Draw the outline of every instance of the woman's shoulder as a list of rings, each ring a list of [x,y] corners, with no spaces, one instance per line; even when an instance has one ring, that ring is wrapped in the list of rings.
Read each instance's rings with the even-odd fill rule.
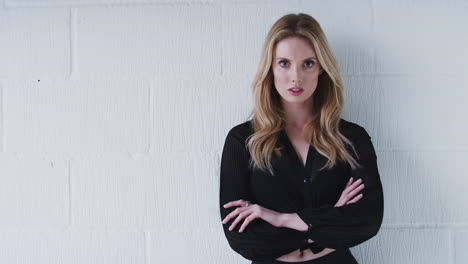
[[[364,127],[352,122],[342,119],[341,120],[340,125],[340,129],[342,129],[342,134],[351,141],[352,141],[354,146],[358,152],[362,154],[363,153],[369,153],[375,157],[376,157],[376,153],[371,137]]]
[[[339,128],[341,133],[346,137],[352,139],[360,137],[370,137],[368,133],[364,127],[356,123],[340,118]]]
[[[228,132],[227,136],[230,137],[228,136],[234,137],[242,142],[246,142],[244,141],[253,133],[253,129],[252,125],[251,120],[247,120],[247,121],[237,124],[231,128]]]

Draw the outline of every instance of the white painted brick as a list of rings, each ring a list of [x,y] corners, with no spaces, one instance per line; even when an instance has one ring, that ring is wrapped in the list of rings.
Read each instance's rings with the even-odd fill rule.
[[[46,152],[74,153],[87,152],[143,152],[148,150],[149,142],[149,101],[148,97],[149,83],[145,81],[97,80],[83,81],[58,81],[43,80],[39,81],[9,81],[5,83],[5,99],[7,103],[5,116],[6,132],[5,150],[12,151],[41,153]]]
[[[21,158],[7,153],[0,153],[0,179],[2,183],[0,187],[0,229],[11,228],[16,228],[20,229],[29,228],[55,228],[67,226],[69,221],[69,204],[68,165],[66,160],[60,158],[50,159],[43,159],[31,157],[25,157]],[[0,253],[5,249],[1,245]]]
[[[131,6],[143,5],[158,4],[180,4],[203,3],[210,3],[215,0],[46,0],[48,1],[40,0],[5,0],[5,5],[10,8],[37,7],[45,7],[68,6],[90,6],[94,5],[115,6],[124,6],[122,5]]]
[[[468,94],[462,77],[424,76],[377,76],[365,77],[350,77],[345,79],[345,98],[346,104],[345,117],[362,125],[372,134],[374,142],[377,148],[382,149],[422,150],[427,149],[467,149],[468,145],[468,122],[463,122],[468,114],[468,110],[465,106],[468,99]]]
[[[68,25],[69,21],[69,14],[68,9],[63,8],[43,9],[0,9],[0,41],[1,45],[0,52],[0,78],[29,78],[38,79],[52,77],[64,77],[69,75],[70,71],[70,50],[69,29]]]
[[[468,263],[468,229],[464,228],[466,229],[458,229],[453,231],[454,235],[454,244],[455,248],[454,250],[455,264],[464,264]]]
[[[252,91],[249,78],[226,78],[215,77],[211,78],[179,79],[176,83],[169,78],[154,80],[153,85],[153,114],[154,118],[152,139],[154,148],[151,153],[165,153],[169,151],[175,153],[191,151],[199,151],[206,152],[221,149],[228,131],[232,127],[246,120],[252,109]]]
[[[468,222],[468,210],[459,210],[468,204],[468,198],[459,194],[468,193],[468,179],[465,175],[468,168],[468,151],[424,151],[416,152],[396,151],[394,152],[378,152],[378,162],[384,193],[385,210],[384,217],[384,224],[412,223],[417,224],[421,223],[432,224],[455,224]]]
[[[468,66],[466,62],[468,58],[468,18],[466,14],[468,10],[468,3],[460,1],[457,5],[451,5],[444,1],[421,1],[405,3],[390,1],[376,1],[375,7],[376,21],[375,31],[377,55],[376,62],[378,71],[387,73],[414,73],[453,74],[468,73]]]
[[[21,264],[19,263],[54,264],[60,264],[64,263],[71,264],[89,264],[118,263],[145,264],[145,241],[143,232],[111,231],[106,231],[92,232],[84,230],[72,230],[70,231],[0,231],[0,261],[4,263]]]
[[[218,204],[219,200],[217,165],[218,161],[216,154],[199,153],[183,154],[161,153],[155,158],[144,158],[134,160],[123,157],[117,157],[110,159],[76,160],[71,164],[72,188],[73,222],[76,226],[99,227],[109,226],[116,227],[131,227],[152,228],[158,230],[180,229],[185,230],[202,229],[210,227],[221,227]]]
[[[373,263],[390,264],[428,264],[451,263],[448,261],[449,251],[449,240],[448,231],[444,229],[417,229],[413,230],[409,229],[381,229],[375,237],[352,249],[353,254],[360,264],[369,264]]]
[[[5,104],[3,99],[4,97],[3,87],[3,83],[1,79],[0,82],[0,151],[4,152],[4,138],[3,140],[4,132],[4,106]]]
[[[148,264],[169,263],[191,263],[195,264],[214,263],[252,263],[245,259],[230,248],[227,241],[222,233],[222,229],[212,230],[193,230],[172,232],[166,231],[151,232],[149,237],[150,261]]]
[[[130,76],[148,77],[159,76],[168,76],[172,78],[172,83],[177,82],[183,75],[197,76],[201,75],[214,76],[219,75],[221,71],[221,47],[218,41],[221,37],[221,25],[220,21],[221,11],[219,7],[206,5],[182,6],[162,5],[158,6],[99,8],[80,8],[77,12],[77,41],[76,45],[78,60],[77,78],[94,78],[102,76],[113,76],[117,78],[126,78]]]

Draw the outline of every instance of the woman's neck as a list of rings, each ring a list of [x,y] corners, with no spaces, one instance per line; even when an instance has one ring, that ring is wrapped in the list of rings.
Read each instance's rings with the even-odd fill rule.
[[[310,106],[303,103],[294,104],[288,103],[282,105],[285,111],[286,119],[286,127],[292,129],[302,129],[305,125],[306,123],[310,121],[312,117],[311,108]]]

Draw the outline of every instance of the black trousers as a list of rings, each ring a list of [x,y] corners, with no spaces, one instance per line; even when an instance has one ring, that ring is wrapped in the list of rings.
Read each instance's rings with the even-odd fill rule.
[[[351,253],[349,249],[344,250],[337,250],[330,253],[324,256],[314,259],[305,261],[295,262],[286,262],[277,260],[265,261],[252,261],[251,264],[358,264],[357,260],[354,257]]]

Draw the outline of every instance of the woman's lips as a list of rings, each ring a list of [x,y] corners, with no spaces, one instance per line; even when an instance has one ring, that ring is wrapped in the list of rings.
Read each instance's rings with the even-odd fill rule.
[[[304,90],[301,88],[292,88],[288,89],[288,91],[291,95],[296,96],[300,95]],[[294,91],[294,90],[298,90],[299,91]]]

